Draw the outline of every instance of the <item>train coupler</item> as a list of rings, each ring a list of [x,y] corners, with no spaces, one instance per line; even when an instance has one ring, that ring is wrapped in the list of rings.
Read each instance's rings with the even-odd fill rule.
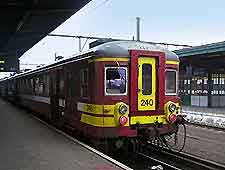
[[[185,117],[187,116],[183,114],[178,114],[177,116],[176,123],[178,124],[182,124],[186,122]]]

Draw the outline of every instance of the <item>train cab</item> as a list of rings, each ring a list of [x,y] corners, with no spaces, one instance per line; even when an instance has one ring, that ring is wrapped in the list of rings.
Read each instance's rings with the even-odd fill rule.
[[[126,137],[133,137],[137,136],[140,129],[152,128],[157,126],[160,134],[165,134],[171,132],[173,128],[172,124],[176,121],[180,109],[179,98],[177,92],[178,73],[179,61],[178,57],[173,53],[155,45],[141,42],[131,41],[118,41],[114,42],[111,42],[98,46],[94,49],[94,53],[89,62],[91,70],[90,76],[92,76],[91,93],[92,99],[91,97],[90,103],[82,103],[78,102],[78,108],[82,113],[81,120],[89,129],[87,131],[88,135],[95,136],[102,136],[102,134],[107,138],[123,136]]]

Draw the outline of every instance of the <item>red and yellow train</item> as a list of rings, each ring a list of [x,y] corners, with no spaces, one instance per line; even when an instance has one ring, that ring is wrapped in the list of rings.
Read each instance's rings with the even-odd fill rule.
[[[159,135],[161,136],[173,133],[175,133],[177,121],[180,113],[180,106],[178,94],[178,79],[179,61],[178,56],[169,51],[152,44],[133,41],[113,41],[94,47],[86,52],[31,71],[25,72],[0,81],[1,95],[35,112],[49,120],[57,126],[69,126],[84,136],[87,137],[96,143],[106,143],[110,141],[110,146],[115,147],[119,147],[123,146],[125,140],[134,139],[144,136],[146,140],[150,140]]]

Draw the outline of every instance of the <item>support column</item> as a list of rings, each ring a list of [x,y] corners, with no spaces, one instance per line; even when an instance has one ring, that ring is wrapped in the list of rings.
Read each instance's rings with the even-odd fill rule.
[[[187,71],[188,77],[189,82],[190,80],[189,88],[190,92],[189,96],[190,94],[189,98],[190,102],[190,106],[192,106],[192,99],[191,101],[192,95],[192,85],[193,71],[192,64],[190,61],[188,68],[188,73]]]
[[[212,107],[212,82],[213,84],[212,79],[212,73],[209,69],[208,74],[208,84],[207,82],[208,86],[208,90],[207,88],[208,92],[208,107]]]

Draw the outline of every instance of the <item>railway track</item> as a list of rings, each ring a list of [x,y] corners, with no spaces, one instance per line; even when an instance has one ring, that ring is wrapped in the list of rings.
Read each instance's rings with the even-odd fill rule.
[[[182,170],[174,165],[169,164],[164,161],[153,157],[145,154],[143,153],[137,152],[136,154],[140,156],[150,160],[151,163],[148,163],[148,168],[152,169],[161,170]]]
[[[166,149],[165,148],[162,152],[162,154],[168,155],[168,157],[174,158],[178,160],[178,165],[179,163],[179,162],[183,164],[182,167],[182,169],[190,169],[190,168],[194,170],[195,169],[214,170],[223,170],[225,169],[225,165],[220,164],[212,161],[208,160],[192,155],[188,154],[189,153],[180,152],[176,152]],[[185,163],[185,164],[182,163],[186,162]]]
[[[189,154],[181,152],[182,153],[175,152],[167,149],[163,149],[163,150],[157,153],[152,154],[146,153],[137,152],[136,154],[141,157],[144,157],[145,159],[149,159],[149,162],[154,162],[155,166],[153,165],[157,170],[162,170],[160,169],[167,170],[223,170],[225,169],[225,165],[220,164],[215,162],[203,159]]]
[[[153,153],[148,153],[136,152],[135,154],[131,153],[136,156],[127,155],[128,157],[126,158],[118,156],[114,159],[120,161],[115,163],[111,158],[103,154],[104,158],[111,161],[124,169],[150,170],[152,169],[157,170],[225,170],[225,165],[224,165],[211,161],[200,158],[183,152],[177,152],[169,150],[170,149],[163,148],[162,150],[158,150],[151,152]],[[69,134],[61,131],[41,120],[36,117],[35,118],[37,119],[47,126],[53,129],[66,136],[72,140],[77,142],[77,140]],[[90,147],[85,144],[81,144],[82,145],[86,145],[84,146],[89,149],[92,147]],[[128,166],[124,166],[124,165],[119,163],[119,162],[123,163]],[[94,150],[97,152],[99,151]],[[100,156],[102,156],[101,153]],[[97,153],[98,154],[101,152]]]

